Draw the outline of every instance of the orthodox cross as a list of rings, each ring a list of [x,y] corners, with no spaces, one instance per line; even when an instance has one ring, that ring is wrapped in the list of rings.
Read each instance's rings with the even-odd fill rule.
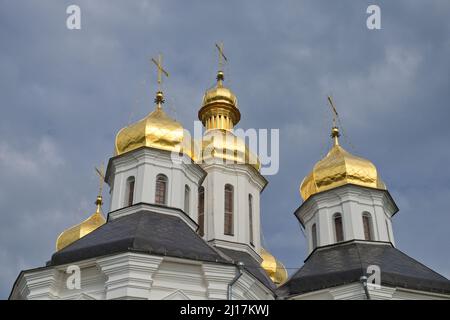
[[[100,168],[95,167],[95,170],[97,174],[99,177],[99,196],[102,196],[102,192],[105,179],[104,167],[103,162],[100,167]]]
[[[163,74],[167,77],[169,77],[169,75],[167,71],[162,67],[162,56],[160,53],[158,56],[158,60],[156,60],[153,58],[151,58],[151,61],[155,64],[157,68],[157,72],[158,78],[157,77],[158,87],[158,91],[161,91],[162,76]]]
[[[222,71],[223,71],[224,60],[226,63],[227,61],[227,59],[225,55],[224,56],[223,46],[223,42],[218,44],[216,43],[215,45],[218,51],[219,55],[219,70]]]
[[[333,125],[335,128],[336,124],[336,121],[338,117],[338,113],[333,103],[331,96],[328,96],[328,101],[330,105],[331,109],[333,113]]]

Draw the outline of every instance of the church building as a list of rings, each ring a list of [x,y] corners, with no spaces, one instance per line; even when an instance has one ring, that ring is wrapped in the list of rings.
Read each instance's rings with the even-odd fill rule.
[[[232,132],[241,117],[236,97],[224,83],[224,73],[220,67],[215,86],[205,92],[198,116],[206,131],[200,141],[193,140],[180,123],[168,116],[164,109],[164,95],[160,85],[156,94],[154,109],[141,120],[118,131],[115,140],[115,153],[110,159],[105,173],[99,172],[110,191],[110,210],[106,217],[102,212],[102,191],[97,195],[95,212],[84,221],[62,232],[56,242],[56,250],[44,267],[21,271],[12,289],[9,299],[83,299],[90,300],[113,299],[255,299],[450,299],[450,281],[397,249],[391,220],[399,210],[373,163],[349,153],[340,144],[338,126],[332,128],[332,147],[326,156],[316,164],[300,185],[300,192],[303,202],[291,217],[286,212],[286,219],[298,219],[306,235],[309,252],[303,266],[289,277],[284,265],[261,245],[260,198],[269,181],[260,173],[260,162],[244,141]],[[156,61],[159,82],[165,73],[160,60]]]

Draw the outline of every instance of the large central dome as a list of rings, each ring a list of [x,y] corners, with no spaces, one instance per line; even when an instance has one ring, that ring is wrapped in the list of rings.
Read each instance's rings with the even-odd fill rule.
[[[334,139],[334,145],[325,157],[315,164],[312,171],[305,177],[300,186],[300,192],[303,200],[307,200],[311,195],[343,185],[347,184],[351,184],[380,189],[386,189],[385,185],[381,180],[374,164],[366,159],[352,155],[339,145],[338,139],[339,135],[339,130],[335,127],[332,131],[332,136]]]

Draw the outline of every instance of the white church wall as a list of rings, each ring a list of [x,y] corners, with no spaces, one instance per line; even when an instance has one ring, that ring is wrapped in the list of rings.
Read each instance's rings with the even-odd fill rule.
[[[385,191],[374,189],[365,188],[353,185],[345,185],[340,187],[322,192],[314,195],[297,210],[296,215],[303,222],[308,238],[308,253],[313,252],[312,227],[316,223],[317,237],[317,246],[323,246],[333,244],[337,242],[334,221],[334,216],[339,213],[342,218],[344,241],[356,239],[364,240],[363,214],[370,214],[371,222],[371,232],[373,241],[382,241],[391,242],[395,245],[392,229],[391,217],[395,210],[395,205],[392,200],[388,197]]]
[[[257,252],[260,252],[260,193],[264,185],[264,181],[261,176],[248,166],[241,165],[208,164],[201,167],[208,173],[203,185],[205,188],[205,238],[207,241],[214,240],[220,240],[247,244],[250,247]],[[224,189],[227,184],[233,186],[234,193],[233,214],[233,235],[228,235],[224,233],[225,199]],[[249,209],[249,195],[252,195],[253,240],[250,244]]]
[[[299,295],[289,297],[290,300],[366,300],[367,296],[361,283],[359,282],[353,283],[311,292]],[[442,300],[440,299],[449,300],[450,296],[446,295],[437,294],[429,292],[403,289],[404,288],[397,288],[382,286],[375,287],[369,284],[368,289],[369,295],[371,300]]]
[[[224,264],[212,263],[128,252],[79,262],[73,265],[80,266],[80,288],[68,289],[67,280],[70,275],[66,273],[67,265],[56,266],[23,273],[13,291],[11,299],[28,299],[32,300],[53,299],[81,299],[85,300],[116,299],[228,299],[228,286],[235,276],[237,271],[236,266]],[[233,299],[273,299],[272,292],[245,271],[233,287]]]
[[[110,210],[114,211],[122,208],[128,206],[127,199],[127,180],[130,176],[135,178],[135,185],[133,203],[145,202],[146,203],[155,203],[155,195],[156,179],[159,174],[165,175],[168,179],[166,198],[166,205],[184,210],[184,202],[185,188],[186,184],[190,188],[189,216],[197,222],[197,213],[198,191],[199,182],[205,174],[201,168],[196,164],[184,163],[180,161],[173,161],[169,152],[150,148],[141,148],[125,154],[119,157],[111,159],[110,168],[108,179],[111,189],[111,199]]]

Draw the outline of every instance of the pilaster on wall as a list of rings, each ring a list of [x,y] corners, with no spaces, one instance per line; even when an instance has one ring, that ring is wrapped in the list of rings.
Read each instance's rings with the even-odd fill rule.
[[[145,254],[127,253],[99,259],[97,263],[101,271],[106,275],[107,279],[105,283],[106,299],[148,299],[153,282],[153,276],[163,259],[162,257],[154,256]]]
[[[57,284],[59,280],[60,276],[59,272],[56,269],[53,268],[40,271],[36,273],[24,274],[22,282],[20,286],[20,294],[23,299],[34,300],[52,300],[58,298],[57,289]]]
[[[207,299],[218,299],[222,300],[227,299],[228,288],[228,284],[233,280],[236,274],[236,266],[226,266],[217,264],[213,264],[203,263],[202,268],[204,275],[207,290],[206,295]]]

